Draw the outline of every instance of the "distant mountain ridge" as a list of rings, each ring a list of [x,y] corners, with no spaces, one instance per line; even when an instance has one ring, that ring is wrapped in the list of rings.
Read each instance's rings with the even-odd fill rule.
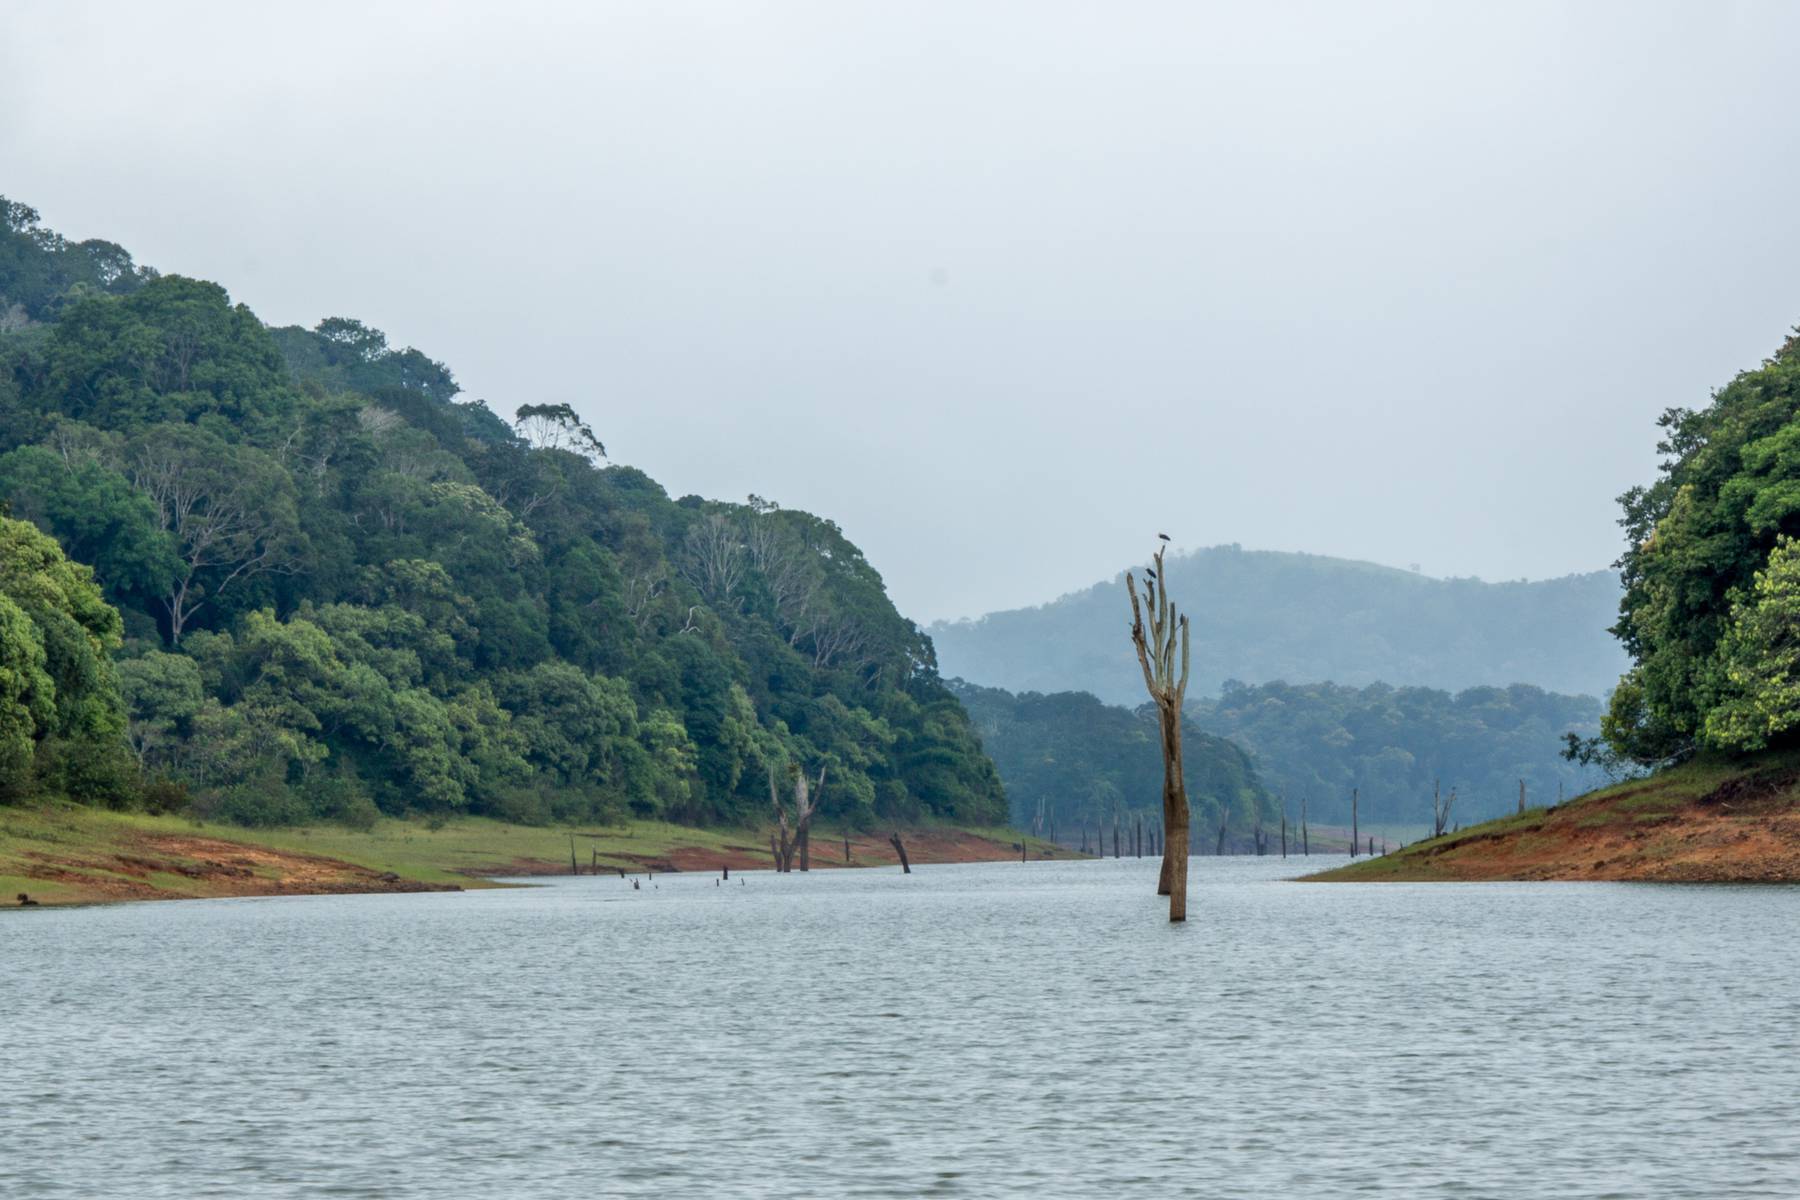
[[[1441,579],[1367,562],[1300,553],[1246,550],[1226,544],[1168,559],[1168,575],[1175,598],[1192,616],[1194,636],[1191,696],[1210,697],[1224,681],[1417,685],[1456,691],[1475,686],[1526,683],[1557,692],[1599,696],[1610,690],[1629,663],[1608,628],[1616,619],[1621,586],[1615,573],[1599,571],[1546,580],[1489,583],[1476,579]],[[936,623],[929,629],[943,675],[1016,691],[1088,690],[1110,703],[1137,704],[1143,699],[1141,676],[1126,634],[1129,611],[1121,574],[1038,607],[992,613],[978,619]]]

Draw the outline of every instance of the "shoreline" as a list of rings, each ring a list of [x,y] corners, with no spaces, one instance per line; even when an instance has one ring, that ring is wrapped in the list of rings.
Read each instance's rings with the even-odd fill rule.
[[[612,826],[534,827],[474,817],[434,825],[386,817],[366,832],[331,826],[261,829],[205,823],[188,817],[122,813],[59,802],[0,808],[0,910],[141,901],[252,896],[407,893],[501,887],[496,878],[652,872],[679,873],[771,869],[767,831],[701,829],[638,820]],[[1017,860],[1023,842],[1033,860],[1086,858],[1074,850],[1010,830],[931,826],[899,830],[913,864]],[[897,866],[899,859],[883,833],[814,830],[810,865],[817,871]],[[35,903],[20,904],[21,892]]]
[[[1535,809],[1415,843],[1390,854],[1304,877],[1307,882],[1474,882],[1555,881],[1800,884],[1800,752],[1699,758],[1650,776],[1623,781],[1556,806]]]

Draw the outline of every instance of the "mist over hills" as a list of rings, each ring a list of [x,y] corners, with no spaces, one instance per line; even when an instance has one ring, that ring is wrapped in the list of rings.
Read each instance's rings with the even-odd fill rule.
[[[1555,692],[1600,696],[1611,690],[1628,661],[1608,628],[1617,618],[1620,589],[1616,574],[1605,570],[1541,581],[1487,582],[1474,578],[1441,579],[1371,563],[1310,554],[1249,550],[1226,544],[1171,557],[1167,571],[1176,601],[1191,614],[1194,636],[1191,697],[1212,696],[1225,681],[1413,685],[1456,691],[1474,686],[1528,683]],[[1121,574],[1038,607],[992,613],[977,619],[935,623],[930,628],[942,674],[1017,692],[1087,690],[1110,702],[1135,705],[1143,700],[1141,675],[1127,639],[1128,607]]]

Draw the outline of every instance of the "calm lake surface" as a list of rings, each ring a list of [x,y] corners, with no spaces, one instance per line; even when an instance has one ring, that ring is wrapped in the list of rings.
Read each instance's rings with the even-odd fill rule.
[[[991,1196],[1800,1196],[1800,889],[1615,885],[1316,885],[1285,882],[1302,860],[1199,858],[1186,928],[1167,927],[1149,859],[742,876],[664,875],[638,893],[616,878],[563,879],[541,888],[449,894],[210,901],[0,914],[0,1197]]]

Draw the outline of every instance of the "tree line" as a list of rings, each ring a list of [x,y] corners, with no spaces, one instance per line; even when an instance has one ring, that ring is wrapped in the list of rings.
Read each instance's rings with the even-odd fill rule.
[[[50,792],[121,805],[151,802],[248,822],[369,821],[379,812],[484,813],[521,821],[637,815],[736,825],[766,816],[770,773],[830,771],[821,815],[846,822],[1005,819],[1005,792],[962,707],[938,677],[932,641],[894,610],[879,575],[833,522],[753,496],[741,505],[670,495],[640,471],[610,462],[602,441],[567,403],[522,403],[509,420],[461,393],[446,365],[349,317],[271,329],[217,284],[146,270],[110,242],[71,242],[45,229],[29,207],[0,199],[0,497],[9,512],[0,539],[0,620],[9,634],[0,683],[0,792],[11,798]]]
[[[1012,825],[1049,834],[1053,823],[1058,841],[1079,847],[1083,831],[1134,830],[1138,822],[1161,825],[1163,781],[1158,716],[1150,704],[1136,710],[1104,703],[1088,692],[1014,693],[955,680],[949,684],[967,709],[1007,788]],[[1182,774],[1190,807],[1194,852],[1211,853],[1222,845],[1229,852],[1253,850],[1259,822],[1265,829],[1279,825],[1279,807],[1246,752],[1226,739],[1207,733],[1189,718],[1182,725]]]
[[[1470,688],[1454,694],[1434,689],[1377,684],[1359,688],[1332,683],[1250,685],[1228,680],[1216,699],[1189,703],[1189,716],[1198,727],[1231,740],[1251,753],[1269,787],[1288,798],[1291,810],[1303,795],[1315,822],[1349,824],[1352,789],[1358,790],[1361,821],[1424,826],[1433,822],[1433,797],[1456,792],[1458,821],[1482,820],[1515,810],[1521,781],[1530,805],[1549,804],[1600,785],[1608,776],[1598,767],[1569,761],[1561,754],[1566,733],[1597,734],[1602,706],[1594,697],[1561,695],[1527,685]]]

